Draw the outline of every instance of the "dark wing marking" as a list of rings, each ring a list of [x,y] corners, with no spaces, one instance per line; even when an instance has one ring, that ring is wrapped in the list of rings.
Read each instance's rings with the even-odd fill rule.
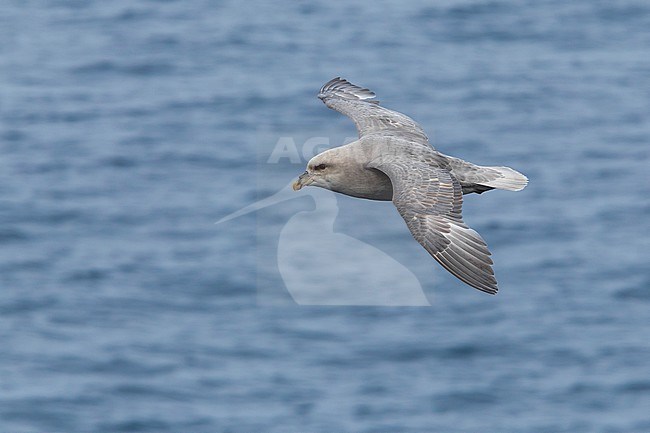
[[[428,139],[424,131],[416,122],[406,115],[381,107],[379,101],[373,100],[375,93],[365,88],[353,84],[344,79],[337,77],[326,83],[321,89],[318,96],[328,107],[345,115],[353,120],[357,128],[360,138],[372,134],[392,135],[405,138],[411,141],[428,144]]]
[[[389,161],[375,160],[368,166],[380,170],[390,178],[393,186],[393,202],[406,223],[413,236],[445,269],[470,286],[490,294],[496,294],[498,289],[492,266],[491,254],[486,244],[477,232],[467,226],[462,219],[462,193],[460,183],[446,169],[432,166],[425,162],[402,160],[394,158]]]

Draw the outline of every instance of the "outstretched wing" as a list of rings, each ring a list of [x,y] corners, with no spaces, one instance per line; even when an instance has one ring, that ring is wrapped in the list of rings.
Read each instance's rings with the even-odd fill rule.
[[[353,84],[344,79],[337,77],[326,83],[321,89],[318,96],[328,107],[342,113],[353,120],[357,128],[360,138],[372,134],[392,135],[405,138],[412,141],[428,144],[428,139],[424,131],[414,120],[403,114],[381,107],[378,100],[373,100],[375,93],[365,88]]]
[[[495,295],[498,289],[492,266],[491,254],[486,244],[477,232],[467,226],[462,219],[462,191],[459,182],[445,169],[432,166],[425,162],[415,162],[393,158],[389,161],[374,160],[369,166],[385,173],[391,180],[393,187],[393,202],[416,240],[448,271],[467,284],[479,290]]]

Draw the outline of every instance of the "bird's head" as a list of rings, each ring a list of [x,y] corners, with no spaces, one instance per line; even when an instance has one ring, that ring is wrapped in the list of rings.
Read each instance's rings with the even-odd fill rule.
[[[293,189],[297,191],[298,190],[305,186],[312,185],[327,189],[331,189],[332,182],[337,176],[340,168],[330,152],[326,151],[314,157],[308,162],[306,171],[300,175],[296,182],[293,183]]]

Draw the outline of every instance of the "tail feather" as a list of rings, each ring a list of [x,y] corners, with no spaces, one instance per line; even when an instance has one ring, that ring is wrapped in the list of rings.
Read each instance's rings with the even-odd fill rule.
[[[527,177],[511,168],[502,166],[490,167],[476,165],[458,158],[445,156],[450,165],[454,175],[462,185],[464,194],[473,192],[480,193],[493,189],[499,189],[513,191],[521,191],[528,183]]]
[[[503,167],[484,167],[497,172],[500,175],[488,181],[480,182],[481,185],[483,185],[498,189],[513,191],[519,191],[525,188],[528,183],[528,178],[522,174],[511,168],[501,166]]]

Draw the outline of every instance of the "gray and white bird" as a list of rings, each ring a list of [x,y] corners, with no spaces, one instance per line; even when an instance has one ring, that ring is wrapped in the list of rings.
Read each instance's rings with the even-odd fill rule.
[[[485,242],[477,232],[469,227],[462,219],[462,194],[481,193],[494,189],[520,191],[528,184],[528,178],[509,167],[489,167],[479,166],[438,152],[429,144],[427,135],[415,121],[405,115],[380,106],[373,92],[338,77],[326,83],[317,95],[327,106],[351,118],[357,127],[360,139],[346,145],[324,151],[310,160],[305,171],[292,186],[295,191],[309,184],[354,197],[376,200],[392,200],[413,236],[435,260],[460,280],[477,289],[490,294],[496,294],[498,289],[492,266],[491,254]]]

